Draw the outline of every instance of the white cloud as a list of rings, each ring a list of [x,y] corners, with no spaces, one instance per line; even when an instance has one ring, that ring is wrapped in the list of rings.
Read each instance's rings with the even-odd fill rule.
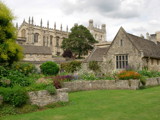
[[[158,0],[26,0],[3,0],[13,11],[14,13],[17,17],[16,22],[17,22],[21,23],[25,17],[26,20],[30,16],[34,16],[36,25],[40,23],[40,19],[43,18],[43,22],[46,27],[47,21],[48,19],[50,22],[50,26],[53,27],[55,21],[56,22],[59,29],[61,23],[63,24],[63,28],[64,30],[67,24],[70,28],[77,22],[84,25],[88,26],[88,21],[89,19],[93,19],[95,23],[96,24],[100,26],[103,23],[105,23],[107,27],[107,40],[112,40],[120,27],[123,26],[126,30],[128,32],[139,35],[142,33],[145,34],[146,32],[153,33],[159,30],[160,28],[160,18],[159,13],[160,9],[159,4],[160,6],[160,1]]]

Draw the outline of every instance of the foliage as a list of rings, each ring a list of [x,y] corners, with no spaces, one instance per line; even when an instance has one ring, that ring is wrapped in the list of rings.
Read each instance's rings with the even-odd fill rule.
[[[70,50],[75,54],[78,55],[78,59],[79,57],[80,59],[81,55],[85,55],[88,54],[88,51],[93,49],[93,44],[95,44],[97,42],[87,28],[82,25],[78,25],[74,26],[71,30],[71,33],[70,33],[68,38],[64,39],[62,43],[62,48],[65,50],[69,49]]]
[[[59,67],[55,62],[49,61],[44,63],[40,66],[40,68],[42,73],[46,75],[57,75],[59,71]]]
[[[85,80],[97,80],[98,79],[94,74],[88,73],[84,73],[86,74],[82,74],[80,77],[80,79]]]
[[[51,94],[52,94],[52,95],[56,93],[56,88],[52,85],[48,85],[46,88],[47,91]]]
[[[15,115],[16,114],[15,109],[15,107],[10,105],[5,105],[1,107],[0,110],[0,118],[1,116],[10,115]]]
[[[12,69],[16,70],[26,75],[28,75],[32,73],[35,73],[36,70],[35,65],[34,65],[30,63],[26,63],[16,62],[18,63],[14,63],[12,66]]]
[[[148,78],[155,77],[159,77],[160,76],[160,72],[154,71],[150,71],[143,69],[145,70],[139,71],[137,72],[143,76],[150,77]]]
[[[72,58],[73,56],[71,51],[69,50],[65,50],[63,54],[61,55],[64,57],[68,58]]]
[[[134,71],[127,71],[126,70],[119,72],[117,75],[117,76],[120,80],[124,80],[135,79],[140,79],[141,77],[142,76],[138,73]]]
[[[28,77],[25,76],[25,75],[18,71],[10,70],[8,71],[9,73],[7,77],[10,81],[11,79],[11,84],[14,85],[16,84],[22,86],[29,86],[31,84],[28,78]]]
[[[78,61],[73,61],[66,63],[62,63],[61,66],[61,70],[64,70],[65,72],[72,73],[80,69],[81,67],[82,62]]]
[[[18,61],[23,58],[22,48],[17,44],[15,40],[16,40],[16,29],[13,24],[12,22],[14,18],[14,16],[13,16],[11,11],[10,10],[5,4],[0,1],[0,63],[3,64],[9,63],[10,66],[14,61]]]
[[[89,64],[89,69],[94,71],[97,72],[95,71],[100,71],[100,66],[99,66],[97,61],[90,61]]]
[[[73,78],[73,76],[69,75],[66,75],[62,76],[57,76],[53,77],[53,83],[56,89],[62,88],[62,82],[69,81],[71,81]]]
[[[17,86],[16,86],[12,88],[2,88],[4,87],[0,88],[0,93],[3,97],[4,102],[10,104],[14,106],[19,107],[25,104],[26,103],[28,98],[26,92],[24,88]]]

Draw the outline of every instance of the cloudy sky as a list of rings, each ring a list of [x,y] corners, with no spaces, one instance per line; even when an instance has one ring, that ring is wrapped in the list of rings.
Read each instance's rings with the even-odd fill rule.
[[[145,35],[147,31],[151,34],[157,32],[155,31],[160,31],[160,0],[1,0],[5,3],[11,8],[14,14],[17,18],[14,22],[18,22],[19,26],[22,22],[24,18],[27,22],[29,17],[29,16],[34,17],[34,20],[35,24],[39,25],[40,24],[40,20],[42,17],[43,21],[43,25],[46,26],[48,19],[50,23],[50,26],[52,29],[55,21],[57,24],[58,29],[61,23],[63,26],[63,30],[65,30],[67,25],[68,25],[70,29],[74,24],[75,23],[82,24],[86,26],[87,28],[89,19],[93,19],[94,21],[95,26],[100,27],[102,23],[106,24],[107,28],[107,40],[111,41],[114,37],[120,27],[122,26],[126,31],[136,35],[140,35],[141,33]]]

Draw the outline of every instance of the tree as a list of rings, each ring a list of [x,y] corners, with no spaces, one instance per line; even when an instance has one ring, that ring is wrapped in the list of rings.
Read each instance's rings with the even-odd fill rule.
[[[85,55],[88,54],[88,51],[93,49],[93,46],[96,42],[97,44],[97,42],[87,28],[82,25],[76,25],[71,29],[71,33],[70,33],[68,38],[64,39],[62,43],[62,48],[65,50],[69,49],[70,50],[75,54],[78,55],[78,58],[82,57],[81,56],[81,55]]]
[[[15,61],[17,61],[23,58],[22,48],[17,44],[16,43],[16,29],[13,24],[12,22],[14,19],[14,17],[11,11],[5,4],[0,1],[0,62],[1,64],[8,63],[10,65]]]

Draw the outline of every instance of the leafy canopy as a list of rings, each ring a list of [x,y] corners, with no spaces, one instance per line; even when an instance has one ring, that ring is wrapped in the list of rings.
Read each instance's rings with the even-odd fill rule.
[[[78,59],[79,57],[80,59],[81,55],[85,55],[89,52],[88,51],[93,49],[93,47],[94,43],[98,43],[97,42],[87,28],[82,25],[76,25],[71,29],[71,33],[70,33],[68,38],[64,39],[62,43],[62,48],[65,50],[70,50],[76,55],[78,55]]]
[[[12,22],[14,18],[13,14],[12,13],[8,7],[7,9],[7,6],[3,3],[0,1],[0,63],[7,63],[11,64],[15,61],[17,61],[23,58],[22,49],[17,43],[16,45],[16,29],[13,24]]]

